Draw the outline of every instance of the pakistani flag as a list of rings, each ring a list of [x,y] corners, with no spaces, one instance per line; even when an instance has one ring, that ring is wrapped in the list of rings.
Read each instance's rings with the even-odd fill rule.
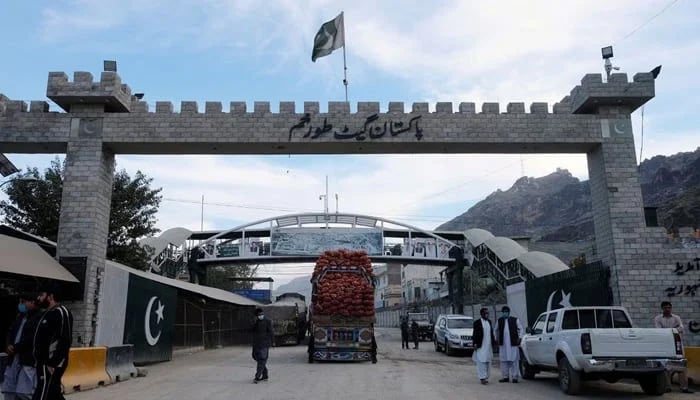
[[[334,49],[335,50],[344,46],[344,24],[343,13],[341,12],[335,19],[324,23],[316,35],[314,41],[314,45],[312,53],[312,60],[314,63],[316,59],[331,54]]]

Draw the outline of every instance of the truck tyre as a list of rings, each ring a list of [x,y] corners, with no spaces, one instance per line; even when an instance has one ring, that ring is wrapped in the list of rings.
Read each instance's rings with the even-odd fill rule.
[[[566,357],[561,357],[558,362],[558,377],[561,390],[565,393],[571,395],[575,395],[579,393],[581,389],[581,373],[573,369]]]
[[[446,355],[451,356],[454,354],[453,349],[450,347],[449,342],[446,338],[445,343],[445,351]]]
[[[639,380],[640,385],[644,393],[650,395],[655,395],[659,396],[664,394],[666,390],[666,386],[665,373],[661,372],[654,375],[640,377]]]
[[[522,351],[520,351],[520,360],[519,364],[520,374],[523,378],[523,379],[530,380],[534,379],[535,375],[536,375],[537,371],[533,366],[529,364]]]

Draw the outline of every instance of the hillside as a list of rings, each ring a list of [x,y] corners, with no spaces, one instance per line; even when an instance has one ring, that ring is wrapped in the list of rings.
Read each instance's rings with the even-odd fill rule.
[[[590,240],[593,236],[593,224],[588,181],[580,181],[564,169],[557,169],[554,173],[538,178],[524,177],[519,179],[506,191],[497,190],[462,214],[436,228],[436,230],[464,230],[475,227],[489,230],[497,236],[529,236],[536,240],[549,241],[567,241]],[[640,166],[640,180],[645,206],[658,207],[659,223],[672,231],[685,226],[700,227],[700,147],[692,152],[679,153],[672,156],[657,156],[644,161]]]

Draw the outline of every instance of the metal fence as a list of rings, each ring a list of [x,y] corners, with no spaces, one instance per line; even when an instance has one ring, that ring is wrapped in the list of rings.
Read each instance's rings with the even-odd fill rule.
[[[376,327],[399,327],[401,318],[409,312],[423,312],[427,313],[431,321],[435,322],[440,314],[450,314],[454,313],[451,305],[447,304],[433,304],[414,307],[415,306],[404,306],[400,305],[392,307],[382,308],[376,310]],[[492,305],[487,305],[476,304],[472,305],[465,305],[463,315],[475,317],[479,315],[479,310],[483,307],[487,308],[491,316],[497,316],[504,304]]]
[[[178,298],[174,348],[212,348],[235,345],[246,344],[250,343],[250,336],[249,329],[253,321],[254,313],[254,306],[241,306],[217,302],[205,302],[201,298],[183,297]]]

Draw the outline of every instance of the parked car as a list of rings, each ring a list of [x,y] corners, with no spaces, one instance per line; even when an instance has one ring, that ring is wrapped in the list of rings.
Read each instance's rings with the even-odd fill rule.
[[[626,310],[621,307],[576,307],[555,310],[541,314],[522,340],[521,351],[520,372],[524,379],[532,379],[540,371],[558,371],[560,388],[567,394],[577,394],[581,388],[582,381],[600,379],[613,383],[621,379],[629,378],[636,379],[646,394],[661,395],[666,391],[665,370],[683,370],[686,366],[681,339],[677,329],[634,328]]]
[[[434,329],[433,339],[435,347],[435,351],[443,351],[448,355],[452,355],[457,351],[466,351],[468,355],[472,354],[474,349],[473,338],[473,318],[464,315],[456,314],[444,314],[438,316]]]

